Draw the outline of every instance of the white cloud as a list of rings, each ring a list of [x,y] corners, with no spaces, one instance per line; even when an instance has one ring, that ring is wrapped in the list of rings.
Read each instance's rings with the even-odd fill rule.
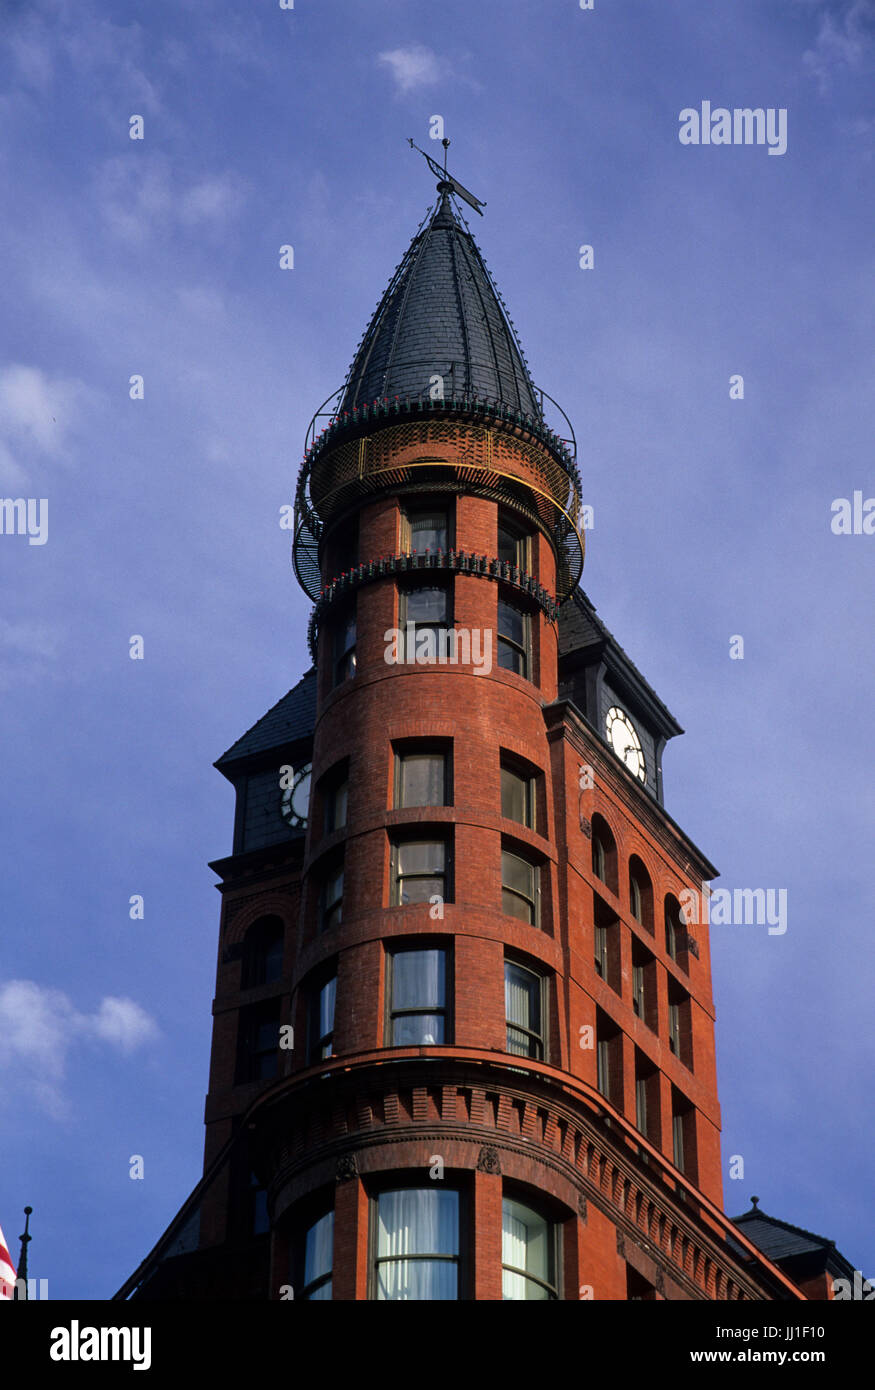
[[[14,1083],[17,1090],[34,1095],[41,1107],[56,1119],[68,1118],[70,1107],[63,1090],[69,1058],[78,1056],[78,1044],[83,1040],[91,1039],[106,1043],[127,1053],[159,1036],[157,1025],[133,1000],[105,996],[96,1012],[90,1015],[79,1012],[64,991],[40,986],[32,981],[14,980],[0,986],[0,1076],[5,1070],[4,1087],[8,1096]]]
[[[95,179],[95,190],[98,209],[111,231],[123,241],[140,244],[148,240],[154,232],[165,232],[177,224],[187,227],[223,224],[242,207],[245,185],[233,172],[206,175],[186,188],[173,185],[167,161],[159,156],[152,156],[138,149],[133,156],[115,157],[104,162]]]
[[[51,379],[40,369],[20,364],[12,364],[0,371],[0,433],[25,440],[49,456],[56,456],[63,452],[63,436],[75,422],[85,387],[80,381],[59,378]]]
[[[813,47],[804,53],[803,62],[817,79],[822,95],[830,90],[834,74],[842,68],[853,69],[859,68],[872,45],[873,29],[875,25],[875,0],[852,0],[835,11],[827,10],[822,14],[816,41]]]
[[[234,174],[226,174],[208,177],[195,184],[183,195],[180,205],[180,219],[188,225],[204,222],[222,221],[237,211],[242,202],[242,189]]]
[[[378,54],[378,61],[388,67],[401,93],[406,93],[417,88],[435,84],[440,81],[443,74],[443,63],[432,50],[419,43],[413,43],[406,46]]]

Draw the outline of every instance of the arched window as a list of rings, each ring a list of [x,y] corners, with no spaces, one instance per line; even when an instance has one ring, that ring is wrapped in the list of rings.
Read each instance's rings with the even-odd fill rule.
[[[597,813],[592,816],[592,856],[593,872],[614,894],[618,894],[617,858],[616,845],[611,830],[603,817]]]
[[[650,877],[641,859],[632,854],[629,865],[629,887],[631,915],[650,933],[654,933],[653,914],[653,895]]]
[[[284,927],[281,919],[275,916],[265,916],[251,925],[244,937],[241,988],[246,989],[272,982],[281,978],[283,961]]]

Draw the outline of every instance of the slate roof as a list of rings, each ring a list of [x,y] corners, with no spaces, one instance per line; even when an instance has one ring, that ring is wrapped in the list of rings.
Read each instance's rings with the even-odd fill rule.
[[[614,653],[621,665],[653,703],[675,735],[683,732],[681,727],[613,635],[598,616],[595,607],[582,589],[578,587],[560,608],[558,624],[558,652],[560,660],[583,648],[602,643]]]
[[[754,1205],[750,1211],[731,1219],[762,1253],[773,1261],[814,1252],[831,1252],[835,1250],[835,1242],[768,1215]]]
[[[428,394],[431,376],[443,376],[445,396],[476,394],[542,420],[542,413],[517,340],[474,238],[458,221],[445,185],[441,185],[441,200],[427,224],[416,234],[375,312],[348,374],[340,413],[382,397],[415,399]]]
[[[213,765],[221,770],[231,763],[263,753],[313,734],[316,716],[316,670],[312,667],[298,683],[227,750]]]

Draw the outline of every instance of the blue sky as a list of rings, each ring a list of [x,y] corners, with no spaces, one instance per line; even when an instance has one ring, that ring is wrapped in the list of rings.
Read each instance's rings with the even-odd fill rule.
[[[46,544],[0,535],[0,682],[3,710],[3,919],[0,976],[0,1220],[15,1255],[23,1204],[33,1204],[31,1270],[55,1297],[108,1297],[144,1256],[200,1175],[219,905],[207,863],[230,850],[232,791],[211,765],[305,670],[308,603],[294,583],[279,509],[291,499],[309,416],[342,380],[366,321],[433,196],[433,180],[405,138],[429,147],[429,117],[444,116],[455,173],[488,204],[473,230],[508,303],[535,377],[573,418],[586,500],[595,509],[583,582],[605,620],[687,731],[664,755],[667,808],[721,870],[721,886],[786,888],[789,929],[712,928],[724,1157],[743,1155],[745,1179],[725,1182],[731,1215],[757,1193],[765,1210],[832,1238],[857,1268],[875,1273],[870,1164],[873,1050],[873,536],[832,533],[832,501],[875,494],[871,373],[874,0],[735,0],[731,6],[633,0],[581,10],[576,0],[295,0],[294,11],[267,1],[152,0],[148,7],[95,0],[9,0],[0,19],[0,255],[0,494],[49,499]],[[702,104],[787,108],[788,148],[680,145],[679,112]],[[130,895],[144,895],[144,921],[128,919]],[[128,659],[130,635],[144,636],[144,661]],[[580,244],[594,245],[594,270],[579,269]],[[279,269],[281,245],[295,246],[295,270]],[[145,1179],[128,1177],[130,1155],[143,1155]],[[144,376],[144,399],[129,399],[131,375]],[[131,115],[143,116],[144,140],[129,139]],[[734,373],[744,376],[744,400],[729,400]],[[744,637],[744,660],[729,659],[732,636]]]

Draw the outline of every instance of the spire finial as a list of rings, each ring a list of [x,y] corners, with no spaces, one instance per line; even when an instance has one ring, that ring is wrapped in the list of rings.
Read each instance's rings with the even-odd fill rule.
[[[444,150],[444,169],[424,150],[415,144],[412,138],[408,138],[409,146],[423,155],[430,169],[438,180],[438,189],[442,192],[451,192],[465,201],[481,216],[486,203],[475,196],[447,171],[447,153],[450,142],[448,138],[442,138],[442,143]]]
[[[33,1208],[27,1205],[24,1209],[26,1220],[24,1233],[20,1236],[21,1248],[15,1288],[14,1299],[18,1301],[27,1301],[27,1246],[32,1238],[29,1233],[29,1218]]]
[[[752,1196],[750,1200],[751,1200],[752,1206],[753,1209],[757,1209],[759,1201],[760,1200],[758,1196]]]

